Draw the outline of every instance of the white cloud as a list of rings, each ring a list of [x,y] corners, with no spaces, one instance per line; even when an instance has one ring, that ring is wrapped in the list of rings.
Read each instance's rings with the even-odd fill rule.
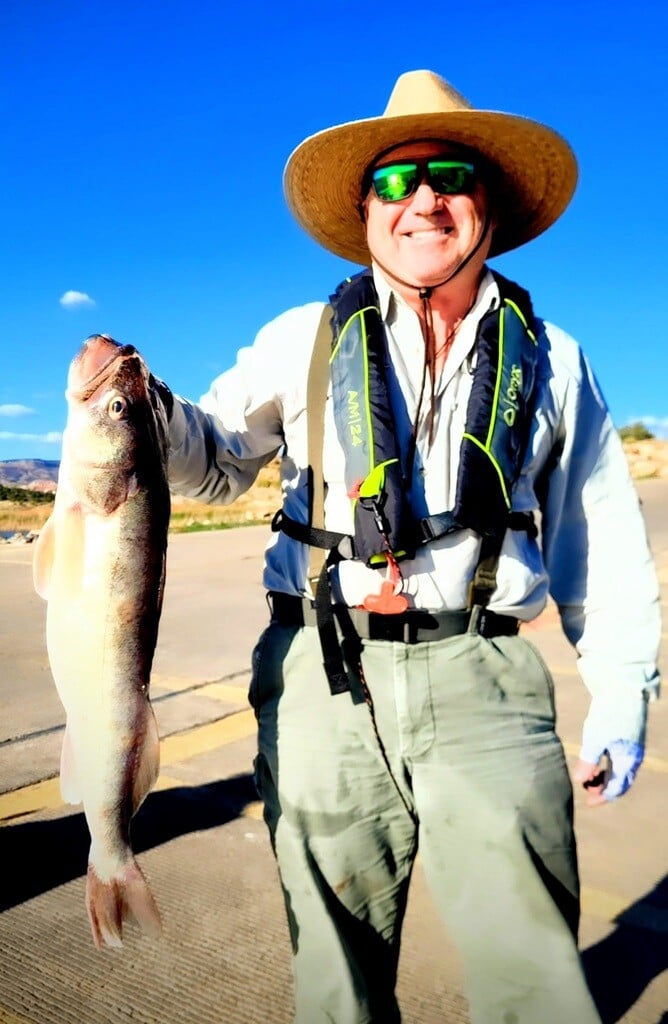
[[[66,308],[71,308],[82,305],[89,306],[94,306],[95,302],[88,294],[75,290],[68,290],[60,297],[59,301],[62,306]]]
[[[642,421],[645,425],[657,438],[668,439],[668,417],[646,416],[642,417]]]
[[[20,404],[0,404],[0,417],[17,417],[35,414],[35,410],[27,406]]]
[[[44,434],[19,433],[6,431],[0,431],[0,441],[13,441],[30,442],[52,444],[59,444],[62,440],[62,432],[51,431]]]

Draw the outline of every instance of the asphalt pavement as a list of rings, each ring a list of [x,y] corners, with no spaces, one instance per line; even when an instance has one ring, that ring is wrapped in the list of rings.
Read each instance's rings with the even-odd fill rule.
[[[88,836],[81,808],[61,804],[57,775],[64,717],[49,671],[44,640],[45,606],[32,590],[30,546],[0,545],[0,1024],[289,1024],[293,1015],[289,942],[276,870],[251,775],[255,741],[254,719],[246,700],[251,648],[268,615],[260,579],[266,527],[171,537],[168,560],[168,580],[151,690],[161,735],[161,779],[134,820],[133,845],[161,909],[165,934],[156,942],[128,927],[122,951],[94,949],[83,904]],[[576,790],[576,828],[583,886],[581,944],[585,968],[605,1024],[668,1024],[668,699],[652,706],[646,762],[631,792],[618,803],[590,810]],[[466,1024],[469,1020],[458,957],[431,904],[417,859],[404,932],[398,989],[405,1024]],[[551,606],[526,633],[540,648],[556,678],[559,731],[572,766],[588,698]],[[668,591],[668,480],[639,483],[665,607]],[[664,677],[667,669],[665,642],[661,661]]]

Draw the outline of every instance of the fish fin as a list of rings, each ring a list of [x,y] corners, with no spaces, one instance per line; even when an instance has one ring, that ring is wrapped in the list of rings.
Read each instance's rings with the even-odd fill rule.
[[[35,591],[43,600],[48,600],[51,575],[53,564],[55,545],[55,528],[52,514],[41,529],[35,543],[32,566],[33,572],[33,583]]]
[[[162,924],[157,905],[146,880],[136,862],[133,858],[123,869],[121,873],[107,882],[101,881],[92,864],[88,866],[86,889],[86,904],[93,940],[98,949],[103,949],[105,945],[117,948],[122,947],[122,927],[125,920],[134,920],[145,934],[153,938],[159,937],[162,932]]]
[[[36,592],[45,600],[50,600],[52,585],[61,586],[65,576],[67,592],[71,592],[78,587],[82,571],[85,538],[84,515],[81,505],[62,496],[60,502],[57,495],[53,513],[41,529],[35,545],[33,557],[33,582]],[[55,559],[58,559],[57,578],[53,580]]]
[[[144,737],[134,777],[132,793],[132,806],[134,815],[155,784],[159,775],[160,755],[159,733],[152,705],[146,700],[146,711]]]
[[[60,788],[62,797],[65,802],[71,804],[79,804],[82,799],[70,728],[66,725],[61,751],[60,766]]]

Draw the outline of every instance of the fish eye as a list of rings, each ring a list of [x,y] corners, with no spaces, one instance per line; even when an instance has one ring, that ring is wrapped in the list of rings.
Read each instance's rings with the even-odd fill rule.
[[[117,395],[110,400],[107,407],[109,417],[113,420],[119,420],[125,417],[127,409],[127,402],[125,398]]]

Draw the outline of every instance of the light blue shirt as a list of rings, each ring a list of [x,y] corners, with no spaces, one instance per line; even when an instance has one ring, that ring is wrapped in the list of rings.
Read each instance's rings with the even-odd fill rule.
[[[641,739],[646,697],[659,688],[656,664],[661,631],[659,590],[638,500],[622,446],[586,357],[576,342],[557,327],[545,322],[540,330],[534,421],[523,469],[512,496],[513,510],[535,512],[541,530],[537,540],[518,530],[506,532],[490,610],[529,621],[541,613],[550,594],[558,606],[564,632],[577,651],[579,670],[594,699],[586,729],[632,740]],[[280,452],[285,514],[298,521],[307,521],[306,385],[311,353],[324,304],[313,303],[286,311],[261,329],[251,347],[240,349],[235,366],[217,378],[197,405],[177,398],[171,422],[170,484],[174,492],[211,502],[229,503],[251,486],[260,468]],[[480,319],[499,298],[497,285],[489,272],[482,280],[475,304],[459,328],[450,353],[436,385],[437,409],[433,443],[429,446],[426,408],[417,419],[417,445],[421,490],[430,513],[453,507],[460,447],[475,361],[475,336]],[[462,531],[422,546],[413,559],[401,562],[404,590],[413,606],[433,611],[464,608],[479,552],[479,538],[471,531]],[[411,422],[415,420],[424,362],[424,342],[416,313],[374,273],[396,379]],[[353,533],[352,507],[344,483],[344,460],[328,399],[326,404],[323,467],[326,482],[325,527],[336,532]],[[272,535],[265,556],[264,582],[267,589],[292,594],[311,594],[307,578],[308,548],[280,533]],[[379,590],[383,574],[356,561],[345,561],[333,582],[337,597],[352,606]]]

